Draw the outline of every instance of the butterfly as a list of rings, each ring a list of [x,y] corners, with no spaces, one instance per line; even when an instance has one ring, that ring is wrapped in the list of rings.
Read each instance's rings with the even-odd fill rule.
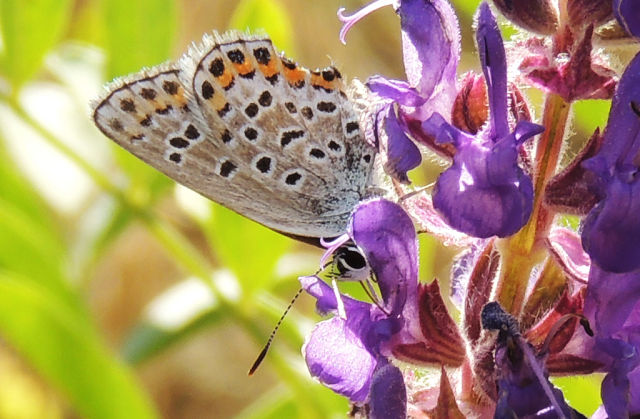
[[[277,51],[268,37],[229,32],[225,34],[205,35],[201,45],[194,45],[176,62],[153,67],[114,81],[107,86],[105,95],[93,104],[93,120],[105,135],[136,156],[176,181],[237,213],[284,234],[300,238],[334,237],[344,233],[351,213],[357,203],[380,192],[374,171],[376,149],[364,139],[354,91],[347,88],[339,71],[333,66],[314,72],[300,66]]]

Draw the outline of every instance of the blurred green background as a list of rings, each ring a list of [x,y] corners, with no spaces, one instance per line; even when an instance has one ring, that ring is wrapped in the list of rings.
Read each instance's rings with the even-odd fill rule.
[[[303,295],[284,323],[262,368],[251,378],[245,374],[298,286],[296,276],[315,272],[320,251],[292,241],[240,217],[180,187],[105,139],[91,123],[89,101],[99,95],[105,81],[178,57],[189,45],[211,30],[264,28],[279,48],[306,67],[338,66],[346,77],[364,79],[375,73],[403,79],[398,20],[390,7],[369,16],[349,33],[346,47],[339,43],[338,7],[354,11],[364,3],[354,0],[251,0],[243,1],[183,0],[0,0],[0,393],[0,418],[48,418],[71,417],[104,418],[300,417],[309,418],[345,417],[347,402],[309,379],[300,351],[304,338],[319,317],[313,312],[313,300]],[[421,238],[421,279],[447,278],[452,251],[425,237]],[[456,2],[461,20],[464,53],[460,73],[478,67],[470,27],[477,0]],[[598,390],[591,380],[569,379],[565,387],[572,401],[592,410],[598,405]],[[606,119],[606,103],[592,103],[581,107],[575,131],[578,138]],[[432,179],[441,168],[433,164],[420,178]]]

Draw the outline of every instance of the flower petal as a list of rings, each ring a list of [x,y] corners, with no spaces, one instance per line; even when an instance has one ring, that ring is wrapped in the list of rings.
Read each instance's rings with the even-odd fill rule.
[[[436,91],[436,86],[448,87],[455,86],[455,78],[460,52],[460,37],[457,19],[451,5],[445,0],[402,0],[397,12],[401,19],[404,64],[408,82],[423,96],[427,98],[433,95]],[[451,101],[455,92],[444,91],[445,94],[453,93]]]
[[[365,402],[369,393],[372,375],[377,364],[376,357],[366,348],[357,331],[362,325],[350,316],[348,321],[337,317],[318,323],[303,346],[303,354],[311,375],[316,378],[324,385],[355,402]],[[359,321],[368,321],[368,318],[360,317]]]
[[[589,214],[584,222],[582,240],[583,247],[590,255],[593,261],[605,270],[616,273],[629,272],[640,268],[640,216],[640,181],[634,181],[630,184],[620,180],[619,177],[615,177],[609,184],[607,188],[607,196]]]
[[[407,413],[407,396],[403,376],[400,370],[393,365],[388,363],[377,368],[373,375],[370,393],[370,411],[369,418],[374,419],[402,419],[406,418]]]
[[[426,102],[427,98],[423,97],[416,89],[412,87],[406,82],[399,80],[388,79],[377,75],[369,78],[366,83],[370,90],[383,98],[390,99],[401,105],[415,107],[420,106]]]
[[[620,332],[634,312],[634,307],[640,303],[640,272],[617,274],[604,271],[596,266],[592,266],[585,298],[584,314],[589,320],[596,335],[610,337]]]
[[[633,0],[613,0],[613,7],[614,13],[618,21],[625,29],[628,33],[636,37],[640,37],[640,9],[638,6],[637,1]]]
[[[504,311],[498,303],[493,302],[485,305],[482,311],[482,328],[499,331],[496,344],[495,355],[496,376],[499,396],[496,407],[495,418],[531,417],[561,417],[560,412],[566,417],[575,417],[570,413],[574,410],[568,406],[561,391],[553,386],[549,381],[547,372],[544,364],[544,356],[537,356],[533,351],[530,345],[520,334],[519,328],[515,318]]]
[[[375,0],[366,6],[351,15],[344,15],[345,8],[340,8],[337,13],[338,18],[343,24],[339,35],[340,41],[344,44],[346,44],[346,35],[353,25],[354,25],[360,20],[377,9],[387,6],[395,6],[398,0]]]
[[[482,67],[487,85],[489,100],[491,122],[490,127],[491,131],[490,138],[504,137],[509,131],[507,116],[507,74],[506,57],[501,34],[496,21],[487,3],[483,2],[479,7],[478,14],[478,28],[476,32],[476,38]]]
[[[385,131],[387,135],[387,146],[386,161],[383,167],[387,173],[399,181],[406,184],[410,183],[407,172],[415,168],[420,164],[422,159],[420,151],[410,138],[405,133],[405,128],[403,128],[398,120],[393,106],[388,106],[388,110],[383,123]]]
[[[364,252],[365,256],[377,278],[382,297],[386,307],[392,315],[399,315],[403,310],[406,304],[414,304],[418,280],[417,263],[418,258],[416,233],[411,219],[399,205],[383,199],[374,199],[360,204],[354,211],[351,221],[350,232],[356,245]],[[411,312],[408,307],[405,311]]]
[[[325,315],[329,313],[337,313],[338,304],[334,290],[326,283],[313,274],[312,276],[304,276],[299,278],[302,287],[306,292],[317,300],[316,305],[317,310],[320,314]],[[370,304],[350,298],[350,297],[342,295],[341,298],[346,312],[357,311],[369,311]]]
[[[604,269],[616,273],[628,272],[640,268],[640,219],[637,215],[640,210],[640,184],[638,180],[640,172],[638,157],[640,153],[640,53],[631,62],[623,74],[613,99],[612,105],[601,148],[596,156],[584,162],[583,166],[598,178],[594,184],[598,196],[605,196],[591,211],[585,219],[582,236],[583,246],[594,262]]]
[[[593,264],[590,276],[585,299],[584,313],[595,332],[595,345],[592,350],[592,358],[602,361],[606,364],[608,373],[602,384],[602,395],[605,408],[610,417],[625,417],[640,413],[640,405],[636,398],[640,387],[640,272],[616,274],[604,271]]]
[[[526,223],[532,211],[533,187],[531,180],[517,165],[516,135],[510,135],[490,148],[459,133],[457,138],[458,150],[451,167],[441,174],[437,181],[433,195],[433,204],[453,228],[473,236],[483,238],[494,236],[505,237],[515,233]],[[455,128],[450,127],[449,133]]]
[[[479,8],[477,37],[479,53],[488,88],[491,118],[488,130],[479,132],[475,137],[459,130],[447,122],[445,118],[436,112],[421,125],[426,134],[436,137],[436,142],[453,144],[457,149],[452,165],[439,176],[433,195],[433,204],[453,228],[475,237],[484,238],[495,236],[504,237],[514,234],[527,222],[531,214],[533,202],[533,186],[531,180],[518,165],[518,147],[527,139],[541,132],[545,128],[524,120],[519,122],[511,133],[508,124],[507,74],[505,53],[499,29],[488,5],[483,2]]]
[[[547,246],[553,256],[563,269],[567,275],[576,280],[586,283],[587,281],[591,264],[589,256],[583,249],[581,245],[580,238],[574,231],[565,228],[557,227],[552,229],[547,238]]]
[[[466,247],[475,243],[477,239],[460,232],[450,227],[443,218],[438,211],[434,209],[430,195],[426,193],[420,193],[407,197],[402,202],[403,206],[417,224],[419,230],[426,232],[438,239],[446,246]]]
[[[447,121],[439,112],[434,112],[431,116],[421,124],[421,126],[424,132],[435,137],[436,144],[452,144],[457,147],[473,140],[474,137],[456,128],[447,122]]]

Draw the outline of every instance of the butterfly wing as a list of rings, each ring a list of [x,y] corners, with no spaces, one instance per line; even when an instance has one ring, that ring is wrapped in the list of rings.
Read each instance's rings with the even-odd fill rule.
[[[375,152],[361,137],[357,116],[344,92],[344,85],[338,71],[331,68],[318,72],[310,72],[278,54],[270,40],[231,33],[223,36],[205,36],[202,46],[193,48],[174,65],[157,67],[112,84],[107,95],[95,107],[94,120],[103,133],[132,153],[178,182],[227,207],[272,229],[296,236],[315,237],[335,236],[344,232],[352,209],[366,194]]]

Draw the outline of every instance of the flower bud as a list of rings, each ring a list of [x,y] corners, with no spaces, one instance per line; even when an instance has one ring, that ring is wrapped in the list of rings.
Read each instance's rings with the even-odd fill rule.
[[[486,122],[488,117],[488,100],[485,80],[481,75],[470,72],[462,77],[461,87],[453,104],[451,117],[452,125],[459,129],[472,134],[476,134]],[[531,114],[527,103],[522,93],[514,83],[509,83],[508,89],[509,101],[509,114],[516,123],[523,120],[531,121]]]
[[[558,18],[554,7],[551,0],[493,0],[494,5],[498,8],[503,15],[513,23],[529,31],[544,35],[550,35],[556,32],[558,27]]]
[[[476,134],[485,123],[488,117],[488,103],[486,85],[484,79],[481,75],[470,72],[463,76],[462,86],[457,95],[453,104],[451,122],[455,127],[471,134]]]

